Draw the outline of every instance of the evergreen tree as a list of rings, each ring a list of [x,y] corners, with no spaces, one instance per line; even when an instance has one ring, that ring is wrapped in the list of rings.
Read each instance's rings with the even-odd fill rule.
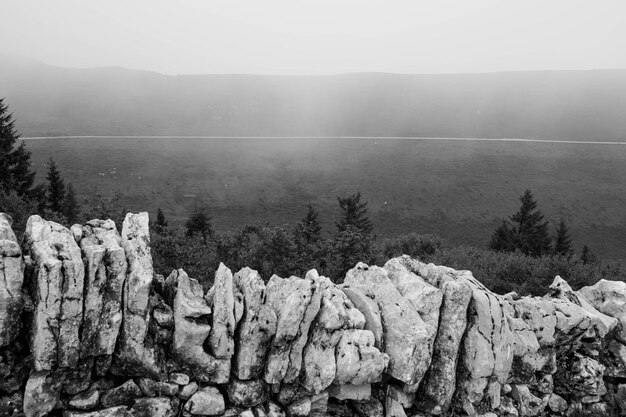
[[[48,208],[53,211],[58,213],[62,212],[65,199],[65,188],[64,181],[53,159],[50,158],[47,176],[48,184],[48,191],[47,195],[48,199]]]
[[[35,176],[35,172],[30,170],[31,162],[30,160],[31,154],[26,148],[23,141],[16,147],[19,136],[15,128],[14,119],[12,114],[8,112],[8,106],[4,104],[4,99],[0,97],[0,190],[6,192],[15,191],[19,196],[27,198],[33,197],[32,193],[36,191],[41,191],[41,188],[35,190],[33,186]]]
[[[373,233],[373,225],[368,217],[367,208],[367,202],[361,202],[361,196],[360,192],[343,198],[338,198],[338,200],[342,214],[341,220],[337,225],[338,231],[342,232],[346,230],[348,226],[352,226],[354,228],[360,233],[368,235]]]
[[[330,252],[330,259],[327,273],[335,283],[342,284],[347,271],[355,266],[359,262],[371,263],[373,259],[373,235],[370,233],[363,233],[363,231],[349,224],[345,229],[338,233],[332,243],[332,249]]]
[[[597,262],[597,257],[591,252],[590,248],[586,245],[584,245],[582,251],[580,259],[583,263],[584,264],[592,264]]]
[[[553,253],[559,255],[569,257],[573,254],[572,245],[572,240],[570,235],[569,230],[564,220],[562,218],[556,231],[555,241]]]
[[[551,239],[548,233],[548,222],[544,220],[544,216],[537,208],[537,204],[530,190],[526,190],[524,194],[520,197],[521,206],[517,213],[510,217],[510,222],[505,222],[493,233],[489,248],[500,251],[509,251],[519,250],[526,255],[537,257],[550,253],[551,249]]]
[[[67,192],[65,198],[63,212],[69,223],[71,224],[75,223],[77,219],[80,212],[80,208],[75,195],[74,188],[71,182],[68,186]]]
[[[154,226],[157,233],[162,234],[166,231],[168,224],[168,223],[163,212],[159,207],[157,211],[156,221]]]
[[[516,249],[516,239],[515,232],[509,222],[505,220],[503,220],[502,224],[496,229],[492,235],[491,240],[489,246],[490,249],[495,251],[510,252],[514,252]]]
[[[294,233],[296,241],[309,245],[318,242],[321,238],[321,226],[318,219],[319,214],[309,202],[307,214],[304,219],[296,224]]]
[[[200,234],[202,237],[205,244],[207,243],[207,239],[213,235],[213,231],[211,222],[211,218],[206,212],[206,208],[201,204],[196,204],[192,213],[185,224],[186,230],[186,236],[191,237]]]

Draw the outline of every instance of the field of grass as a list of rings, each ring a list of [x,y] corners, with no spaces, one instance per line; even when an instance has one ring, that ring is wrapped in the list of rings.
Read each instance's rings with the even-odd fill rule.
[[[45,174],[45,162],[51,157],[57,162],[66,180],[73,183],[80,197],[93,200],[98,195],[120,194],[123,205],[129,209],[154,211],[160,206],[169,218],[183,222],[198,198],[207,204],[217,230],[236,229],[247,223],[293,224],[306,214],[306,206],[310,201],[318,210],[327,234],[332,233],[338,212],[336,197],[359,191],[368,202],[376,233],[381,236],[412,232],[437,234],[453,244],[486,245],[495,226],[518,208],[518,197],[527,188],[532,190],[547,218],[556,223],[561,217],[570,223],[577,250],[586,242],[600,258],[608,260],[626,257],[626,145],[400,140],[393,139],[198,139],[83,138],[27,140],[40,181]]]

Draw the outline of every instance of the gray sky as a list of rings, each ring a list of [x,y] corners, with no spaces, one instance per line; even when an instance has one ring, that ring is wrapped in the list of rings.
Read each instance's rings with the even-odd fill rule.
[[[120,66],[172,74],[203,73],[322,74],[364,71],[411,73],[486,72],[511,70],[626,68],[626,0],[411,0],[403,1],[381,0],[170,0],[0,0],[0,52],[28,56],[54,65],[71,67]]]

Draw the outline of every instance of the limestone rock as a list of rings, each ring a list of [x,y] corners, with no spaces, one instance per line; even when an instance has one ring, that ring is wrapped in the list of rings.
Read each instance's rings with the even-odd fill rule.
[[[618,321],[614,318],[602,313],[595,308],[581,293],[573,291],[566,281],[559,276],[556,276],[550,287],[552,297],[567,301],[576,305],[583,309],[588,316],[591,325],[596,328],[600,337],[603,337],[617,326]]]
[[[436,335],[439,323],[440,308],[442,303],[443,294],[441,290],[428,283],[422,278],[412,272],[404,265],[400,259],[396,258],[390,260],[385,263],[384,267],[388,272],[389,278],[396,287],[402,296],[409,300],[424,322],[429,335],[429,347],[432,351],[432,347]]]
[[[295,417],[303,417],[308,416],[311,412],[311,402],[310,398],[306,397],[302,399],[289,405],[288,410],[288,415]]]
[[[136,400],[131,409],[131,414],[135,417],[175,417],[175,411],[172,406],[171,401],[167,398],[141,398]]]
[[[213,356],[219,359],[229,359],[234,353],[235,312],[234,307],[233,278],[231,271],[221,262],[215,274],[211,305],[213,310],[213,316],[212,327],[209,336],[209,346]]]
[[[488,290],[473,277],[469,271],[465,271],[457,278],[472,287],[472,298],[468,311],[468,324],[461,351],[461,364],[466,371],[463,378],[457,385],[461,387],[464,408],[471,411],[474,405],[479,405],[484,398],[495,408],[500,404],[500,386],[506,382],[509,375],[515,354],[524,354],[530,346],[519,346],[520,340],[519,336],[511,326],[523,326],[523,322],[514,320],[511,314],[514,310],[510,306],[506,300]],[[528,337],[534,337],[532,349],[536,350],[539,346],[534,335],[526,324],[522,329]]]
[[[511,394],[518,404],[520,415],[525,416],[535,416],[539,414],[544,409],[546,404],[539,398],[533,395],[530,391],[527,385],[512,385],[512,390]]]
[[[389,357],[386,353],[382,353],[374,347],[374,336],[369,330],[351,329],[343,331],[339,342],[336,349],[336,358],[337,370],[335,380],[335,384],[351,384],[356,385],[369,384],[378,382],[382,379],[382,375],[389,363]]]
[[[115,346],[122,321],[122,292],[127,270],[126,256],[124,250],[121,246],[121,238],[112,220],[90,220],[83,229],[80,243],[86,267],[86,276],[84,300],[84,320],[81,334],[82,354],[93,356],[110,355],[114,353]]]
[[[93,410],[98,406],[100,398],[100,393],[98,389],[93,388],[77,394],[72,397],[69,402],[70,407],[80,410]]]
[[[105,392],[101,396],[101,404],[105,407],[112,407],[124,404],[142,396],[142,390],[136,385],[132,379],[130,379],[120,386],[113,388]]]
[[[371,385],[367,384],[357,385],[345,384],[343,385],[334,385],[330,387],[329,394],[330,396],[339,400],[368,401],[371,397]]]
[[[389,278],[386,270],[375,266],[371,267],[359,262],[356,267],[348,271],[344,283],[361,291],[375,300],[380,308],[385,338],[383,351],[389,355],[390,359],[387,373],[415,389],[423,377],[430,363],[431,358],[429,352],[429,334],[423,321],[410,302],[400,294]]]
[[[386,388],[386,398],[391,398],[405,409],[410,409],[414,405],[415,399],[415,393],[406,393],[403,388],[395,384],[390,383]]]
[[[363,292],[347,285],[343,285],[340,287],[354,305],[365,317],[365,324],[364,329],[371,331],[374,335],[375,339],[375,347],[382,351],[384,344],[384,335],[380,311],[377,302]]]
[[[181,388],[180,392],[179,393],[179,397],[184,400],[187,400],[197,391],[199,387],[197,383],[195,382],[190,382],[190,383]]]
[[[321,291],[319,291],[319,277],[316,271],[312,270],[306,274],[305,280],[310,280],[312,284],[310,291],[312,292],[310,302],[305,311],[296,337],[292,343],[289,355],[289,364],[285,374],[284,381],[288,383],[294,382],[299,378],[301,371],[303,359],[303,351],[307,342],[310,326],[317,315],[319,311],[321,303]]]
[[[11,217],[4,213],[0,213],[0,347],[10,345],[15,338],[20,327],[20,317],[23,303],[21,293],[22,286],[24,279],[24,263],[22,257],[22,252],[15,235],[11,227],[12,223]]]
[[[419,392],[420,408],[436,414],[445,413],[448,409],[455,391],[457,359],[462,340],[467,324],[467,310],[472,294],[470,287],[464,283],[451,280],[443,283],[442,288],[443,295],[438,333],[435,339],[431,364]]]
[[[327,416],[329,396],[329,392],[327,391],[320,392],[322,393],[315,394],[310,397],[311,408],[310,415],[312,417],[320,417]]]
[[[237,348],[233,363],[233,371],[238,378],[242,380],[253,379],[262,377],[265,366],[265,361],[269,344],[276,331],[276,315],[271,307],[265,302],[266,296],[265,284],[257,271],[248,268],[244,268],[235,274],[233,279],[235,287],[242,294],[244,302],[243,314],[238,328],[236,340]]]
[[[293,276],[285,280],[275,275],[270,278],[266,287],[267,301],[276,315],[277,319],[276,333],[271,342],[265,369],[265,381],[270,384],[275,384],[284,380],[288,382],[294,379],[299,375],[302,359],[302,351],[311,322],[319,310],[321,296],[318,290],[318,283],[312,279],[308,278],[303,279]]]
[[[185,405],[184,410],[194,415],[213,416],[222,415],[225,411],[225,404],[223,396],[220,393],[215,387],[204,387],[196,392],[187,402]]]
[[[227,386],[227,392],[229,403],[238,407],[253,407],[261,404],[267,402],[269,395],[268,387],[264,381],[260,380],[241,381],[236,379],[232,379]]]
[[[622,281],[610,281],[602,279],[592,286],[588,286],[580,289],[580,293],[599,311],[618,320],[622,325],[620,330],[616,337],[622,343],[626,343],[626,283]]]
[[[563,398],[556,394],[551,394],[548,401],[548,405],[551,410],[556,413],[560,413],[566,411],[568,407],[567,403]]]
[[[392,396],[388,395],[385,399],[385,417],[406,417],[406,414],[404,408],[398,400]]]
[[[286,413],[282,410],[280,406],[275,403],[271,401],[268,403],[267,412],[267,417],[286,417]]]
[[[63,415],[65,417],[135,417],[131,413],[126,406],[117,406],[87,413],[74,411],[65,411]]]
[[[90,357],[88,358],[80,358],[75,368],[60,368],[56,373],[59,379],[63,381],[62,384],[63,393],[74,395],[87,389],[90,385],[92,371],[94,360]]]
[[[555,336],[557,321],[556,310],[554,304],[548,299],[533,297],[523,297],[516,300],[512,303],[515,312],[515,316],[523,320],[527,323],[535,334],[540,347],[551,347],[556,343]]]
[[[174,321],[175,325],[172,348],[174,354],[181,364],[188,366],[196,378],[201,381],[219,384],[228,382],[230,371],[230,359],[217,359],[205,351],[203,346],[209,335],[211,327],[209,323],[211,310],[202,297],[202,287],[196,280],[190,279],[184,271],[181,269],[173,272],[168,278],[169,284],[177,288],[174,303]]]
[[[178,395],[179,390],[179,386],[175,383],[160,381],[156,381],[152,379],[148,378],[139,378],[138,384],[143,394],[149,397],[172,396]]]
[[[80,245],[80,241],[82,240],[83,234],[83,226],[79,224],[73,224],[70,228],[70,232],[73,236],[76,243]]]
[[[451,268],[430,264],[426,265],[418,261],[407,258],[402,261],[409,270],[417,274],[430,284],[440,288],[448,282],[458,282],[466,285],[472,290],[472,297],[468,309],[468,322],[463,342],[460,351],[460,366],[462,371],[457,372],[457,388],[461,390],[458,397],[464,412],[471,415],[476,413],[475,406],[480,405],[487,396],[485,403],[497,408],[500,402],[500,386],[506,382],[510,372],[514,356],[538,348],[538,344],[528,325],[513,318],[514,310],[508,300],[491,292],[472,276],[470,271],[457,271]],[[533,346],[525,346],[528,337]],[[513,325],[522,335],[518,334],[510,327]]]
[[[335,349],[342,336],[342,329],[362,329],[365,324],[365,317],[352,303],[345,294],[326,277],[316,277],[320,286],[321,300],[320,309],[312,328],[309,340],[304,351],[304,376],[302,383],[305,388],[314,393],[319,393],[329,387],[335,378],[336,370]]]
[[[176,372],[172,372],[174,373],[170,373],[169,380],[171,382],[180,385],[185,385],[189,384],[190,380],[189,376],[187,374]]]
[[[116,366],[118,374],[124,375],[151,376],[157,377],[160,372],[158,353],[155,347],[147,343],[150,313],[149,308],[149,296],[154,274],[149,244],[150,240],[148,215],[145,211],[137,214],[128,213],[123,223],[121,245],[126,255],[127,261],[127,275],[124,283],[123,298],[123,320],[116,352],[117,358]]]
[[[604,384],[603,378],[605,367],[596,360],[579,354],[574,354],[570,361],[565,361],[558,369],[554,376],[555,380],[555,390],[558,394],[567,398],[576,398],[581,399],[585,397],[598,397],[606,394],[607,390]]]
[[[60,381],[55,375],[44,371],[32,371],[27,382],[24,393],[23,406],[24,413],[26,417],[41,417],[46,415],[52,410],[59,400],[60,394]]]
[[[367,401],[362,401],[353,403],[352,405],[355,411],[359,417],[384,417],[384,411],[382,403],[378,399],[372,398]]]
[[[606,367],[604,374],[605,377],[622,378],[626,378],[626,346],[616,340],[610,340],[603,351],[602,362]]]
[[[37,371],[49,371],[59,367],[71,368],[76,366],[80,357],[80,345],[79,330],[82,322],[83,308],[82,300],[84,280],[84,269],[80,250],[68,229],[56,223],[46,221],[36,215],[29,218],[26,226],[25,239],[34,266],[33,275],[33,298],[35,306],[33,317],[31,348],[33,359],[33,369]]]

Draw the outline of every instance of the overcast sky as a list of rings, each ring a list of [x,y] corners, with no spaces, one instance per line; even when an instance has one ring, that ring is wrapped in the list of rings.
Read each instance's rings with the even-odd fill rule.
[[[485,72],[514,70],[626,68],[626,0],[411,0],[403,1],[381,0],[219,0],[0,0],[0,52],[28,56],[54,65],[70,67],[120,66],[172,74],[209,73],[324,74],[364,71],[379,71],[401,73],[432,73]]]

